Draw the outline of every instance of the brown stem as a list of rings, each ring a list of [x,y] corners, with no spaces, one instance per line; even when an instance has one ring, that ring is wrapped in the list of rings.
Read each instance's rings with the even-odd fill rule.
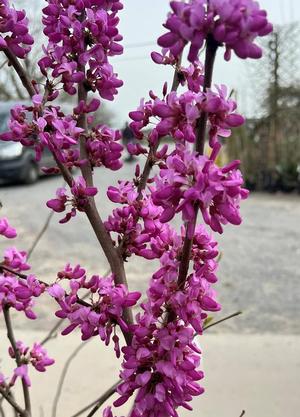
[[[88,127],[87,124],[87,115],[88,114],[84,113],[79,115],[77,126],[83,129],[83,133],[80,137],[80,154],[81,160],[86,160],[85,164],[81,165],[81,171],[84,178],[88,186],[93,186],[93,178],[92,167],[88,157],[88,154],[86,148],[86,140],[85,135],[87,132]],[[87,102],[88,95],[85,86],[84,82],[80,82],[78,88],[78,103],[82,101]],[[80,66],[78,70],[85,73],[85,69],[84,66]]]
[[[193,220],[191,220],[189,224],[186,224],[186,236],[184,242],[180,265],[179,270],[178,283],[181,288],[184,284],[188,273],[193,238],[189,238],[187,231],[189,228],[190,235],[194,235],[199,207],[197,203],[194,207],[195,216]],[[204,92],[211,87],[214,63],[218,46],[218,43],[210,36],[208,36],[206,46],[205,68],[204,81]],[[196,137],[195,150],[199,155],[203,155],[204,151],[205,138],[207,122],[207,118],[208,116],[206,112],[202,112],[196,124]]]
[[[6,326],[7,332],[7,336],[8,338],[14,353],[17,366],[19,367],[22,365],[22,361],[20,353],[18,349],[16,340],[15,339],[11,320],[9,310],[10,306],[4,306],[3,311]],[[31,403],[30,398],[29,389],[25,382],[23,378],[22,379],[22,386],[25,405],[25,411],[23,411],[23,416],[26,417],[30,417],[31,415]]]
[[[9,48],[7,48],[3,50],[3,51],[8,59],[9,60],[9,64],[14,68],[18,75],[23,85],[27,91],[30,96],[31,97],[36,94],[36,92],[33,86],[31,81],[28,76],[25,70],[15,55],[11,52]]]
[[[26,410],[23,410],[9,394],[4,388],[0,387],[0,393],[5,399],[13,408],[18,414],[19,415],[23,417],[24,415],[24,417],[28,414],[26,414]]]
[[[114,275],[114,280],[115,284],[122,284],[128,287],[124,265],[124,263],[121,255],[114,245],[112,240],[106,230],[96,206],[94,198],[90,197],[85,208],[85,212],[109,263],[111,270]],[[81,172],[88,186],[93,186],[93,177],[92,168],[86,148],[86,140],[85,135],[88,129],[87,122],[87,114],[80,114],[77,125],[84,130],[84,131],[80,138],[80,155],[82,160],[86,160],[85,164],[81,166]],[[78,87],[78,102],[82,101],[87,102],[87,91],[83,80]],[[133,316],[131,308],[128,307],[124,309],[123,317],[128,326],[133,325]],[[127,344],[131,344],[132,337],[131,332],[123,332]],[[80,71],[85,72],[84,66],[80,66]]]

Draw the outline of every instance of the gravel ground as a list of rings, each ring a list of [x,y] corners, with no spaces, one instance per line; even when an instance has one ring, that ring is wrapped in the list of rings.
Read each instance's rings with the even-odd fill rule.
[[[293,195],[253,194],[243,205],[242,210],[244,221],[241,227],[226,226],[224,235],[218,237],[222,258],[219,271],[220,280],[217,287],[223,311],[218,315],[222,316],[242,309],[243,315],[215,328],[217,332],[300,334],[300,289],[298,284],[300,277],[300,197]],[[107,264],[87,221],[83,214],[79,215],[66,225],[60,225],[58,221],[60,217],[55,215],[46,233],[31,258],[32,269],[39,278],[50,281],[66,262],[79,263],[85,267],[90,274],[96,273],[101,274],[107,270]],[[0,216],[8,216],[12,225],[18,228],[19,236],[12,244],[19,249],[28,249],[47,218],[49,212],[44,202],[54,196],[56,188],[62,184],[62,178],[43,178],[33,186],[2,186],[0,190],[0,199],[4,205]],[[97,198],[102,217],[106,218],[112,206],[105,196],[107,186],[116,182],[118,178],[129,178],[133,168],[132,164],[126,164],[122,170],[116,173],[98,170],[95,175],[95,183],[102,188]],[[155,265],[144,260],[131,259],[126,266],[130,288],[145,291],[147,284]],[[46,300],[37,307],[40,317],[47,318],[47,327],[51,326],[54,319],[50,319],[48,312],[51,307]],[[2,252],[8,242],[1,238],[0,248]],[[38,330],[41,326],[40,321],[36,321],[31,325]],[[23,319],[18,319],[19,326],[23,326]]]

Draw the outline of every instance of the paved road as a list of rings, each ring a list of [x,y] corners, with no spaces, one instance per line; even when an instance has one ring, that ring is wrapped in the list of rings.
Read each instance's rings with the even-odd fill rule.
[[[219,298],[223,305],[222,316],[241,309],[245,313],[241,317],[231,320],[214,330],[224,332],[262,333],[266,332],[292,334],[300,334],[300,197],[292,195],[277,195],[253,194],[243,205],[244,224],[238,228],[228,226],[220,240],[220,248],[223,254],[219,272],[220,281],[218,285]],[[79,215],[69,223],[65,225],[58,224],[59,215],[55,216],[47,232],[31,259],[33,270],[41,279],[50,280],[55,277],[56,273],[67,261],[81,264],[91,273],[105,273],[107,265],[84,215]],[[54,196],[56,188],[63,182],[60,177],[43,179],[33,186],[6,186],[0,188],[0,199],[4,205],[0,216],[8,215],[12,224],[17,227],[20,237],[13,243],[20,249],[28,249],[49,213],[44,201]],[[109,183],[116,182],[118,178],[129,178],[133,165],[127,164],[122,171],[115,173],[99,170],[95,176],[95,181],[101,188],[98,200],[103,219],[109,213],[111,205],[104,196]],[[154,267],[153,263],[141,260],[135,261],[131,260],[127,265],[127,270],[130,287],[145,290]],[[41,316],[46,316],[49,307],[46,301],[39,308]],[[1,238],[0,249],[4,250],[4,242]],[[40,327],[38,320],[33,326]],[[49,327],[53,319],[48,319]]]

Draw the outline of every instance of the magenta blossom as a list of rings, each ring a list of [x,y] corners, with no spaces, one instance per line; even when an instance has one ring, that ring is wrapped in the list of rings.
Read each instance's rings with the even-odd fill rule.
[[[24,311],[25,315],[30,319],[36,319],[36,316],[32,309],[34,305],[33,299],[38,297],[45,291],[45,286],[38,281],[34,275],[30,275],[25,279],[20,279],[13,275],[9,273],[4,271],[0,276],[0,312],[5,307],[11,307],[19,311]]]
[[[15,229],[9,225],[7,218],[3,218],[1,219],[0,220],[0,234],[6,237],[7,238],[15,238],[17,235],[17,233]]]
[[[26,18],[26,14],[24,10],[17,10],[10,6],[10,2],[7,0],[1,0],[0,9],[0,50],[10,49],[18,58],[25,58],[30,51],[31,50],[31,46],[34,42],[31,36],[28,31],[28,19]]]
[[[60,219],[60,223],[65,223],[69,220],[76,215],[76,211],[85,211],[85,208],[88,202],[88,198],[97,195],[97,188],[93,187],[88,187],[83,177],[79,177],[75,179],[71,188],[72,197],[68,197],[66,188],[61,188],[57,189],[56,194],[57,198],[47,201],[47,206],[56,212],[60,213],[65,211],[67,206],[70,205],[71,209],[61,221]]]
[[[121,54],[123,49],[119,43],[122,39],[117,27],[119,20],[117,15],[122,6],[120,1],[81,1],[71,2],[59,0],[47,0],[48,6],[43,9],[44,17],[43,16],[44,33],[49,39],[48,45],[44,48],[45,56],[38,62],[42,73],[46,75],[48,70],[52,70],[52,76],[62,83],[65,91],[70,94],[75,94],[77,90],[77,84],[85,80],[86,87],[90,90],[96,91],[105,99],[112,100],[118,89],[123,83],[117,77],[108,61],[108,57]],[[85,75],[85,65],[87,70]]]
[[[123,285],[114,286],[113,277],[101,278],[94,275],[89,281],[85,275],[74,279],[69,280],[69,284],[71,292],[67,294],[60,284],[54,284],[47,289],[48,293],[55,298],[61,309],[55,313],[60,318],[68,319],[70,323],[62,332],[63,335],[67,335],[77,327],[81,328],[82,340],[86,340],[97,335],[108,345],[113,334],[112,338],[115,345],[116,356],[120,356],[119,339],[116,333],[116,325],[118,324],[124,332],[129,330],[127,325],[122,317],[124,308],[135,305],[142,294],[135,292],[128,292],[128,289]],[[78,302],[80,289],[90,290],[92,294],[91,304],[86,303],[82,304]]]
[[[164,52],[169,51],[177,60],[182,52],[186,44],[190,43],[188,58],[191,62],[196,61],[200,50],[208,37],[212,37],[216,45],[225,45],[226,50],[225,55],[225,59],[230,60],[231,50],[233,50],[239,58],[260,58],[262,54],[261,48],[254,42],[257,37],[268,35],[272,30],[272,25],[268,22],[266,11],[259,8],[259,4],[253,0],[229,0],[225,2],[221,0],[191,0],[187,1],[171,1],[170,5],[172,9],[164,26],[169,31],[158,39],[158,44],[162,47]]]
[[[182,212],[183,220],[188,221],[194,220],[195,214],[195,207],[199,207],[203,215],[203,219],[215,231],[222,233],[223,229],[222,224],[230,223],[236,225],[241,224],[241,217],[239,211],[239,201],[248,197],[248,191],[242,187],[243,181],[241,173],[237,169],[239,162],[220,168],[210,159],[205,156],[197,155],[177,146],[176,151],[167,159],[165,168],[161,170],[159,176],[155,178],[156,186],[152,188],[152,197],[155,204],[164,208],[160,221],[166,222],[173,218],[176,212]]]
[[[31,386],[31,384],[28,373],[28,365],[32,365],[37,371],[42,372],[46,372],[46,367],[50,366],[56,362],[48,356],[47,351],[41,344],[35,342],[31,349],[22,342],[18,341],[16,345],[22,364],[15,369],[12,377],[10,383],[13,386],[18,378],[22,378],[27,386]],[[13,358],[17,358],[14,351],[11,346],[9,349],[9,355]]]

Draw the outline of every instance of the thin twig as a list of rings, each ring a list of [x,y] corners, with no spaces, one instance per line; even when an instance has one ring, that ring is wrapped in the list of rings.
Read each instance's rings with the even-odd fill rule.
[[[8,306],[4,306],[3,311],[6,326],[7,332],[7,336],[9,340],[14,353],[16,362],[19,368],[22,364],[20,353],[18,349],[14,334],[10,315],[9,308]],[[25,406],[25,410],[26,414],[22,414],[30,417],[31,415],[31,406],[29,390],[27,385],[23,378],[22,379],[22,386],[24,398]]]
[[[87,417],[90,417],[95,414],[95,413],[104,403],[106,401],[113,395],[116,391],[117,386],[120,384],[121,380],[118,381],[118,382],[113,385],[100,397],[88,405],[83,408],[75,414],[70,417],[78,417],[87,411],[92,407],[95,406],[93,409]]]
[[[241,417],[243,417],[245,414],[245,410],[243,410],[240,416]]]
[[[212,323],[208,325],[203,328],[203,331],[205,331],[211,327],[215,326],[221,323],[237,316],[241,315],[243,313],[240,311],[237,312],[232,314],[217,321],[213,322]]]
[[[56,417],[58,404],[59,400],[61,396],[64,383],[67,374],[70,366],[72,362],[80,351],[86,346],[88,342],[84,342],[86,343],[82,343],[78,346],[76,348],[71,354],[65,363],[58,383],[56,392],[52,408],[52,417]]]
[[[13,408],[20,416],[24,416],[26,415],[26,411],[21,408],[10,395],[6,391],[4,388],[0,387],[0,393],[5,399]]]
[[[41,239],[47,230],[49,226],[51,220],[54,214],[54,211],[51,210],[48,215],[44,224],[42,228],[36,237],[30,248],[27,253],[27,259],[28,261],[33,252]]]
[[[1,398],[0,399],[0,415],[1,417],[5,417],[5,416],[2,403],[3,403],[4,397],[3,397]]]
[[[52,327],[46,336],[40,343],[41,345],[45,345],[48,341],[56,337],[57,336],[57,332],[60,327],[62,324],[66,319],[64,318],[62,318]]]

